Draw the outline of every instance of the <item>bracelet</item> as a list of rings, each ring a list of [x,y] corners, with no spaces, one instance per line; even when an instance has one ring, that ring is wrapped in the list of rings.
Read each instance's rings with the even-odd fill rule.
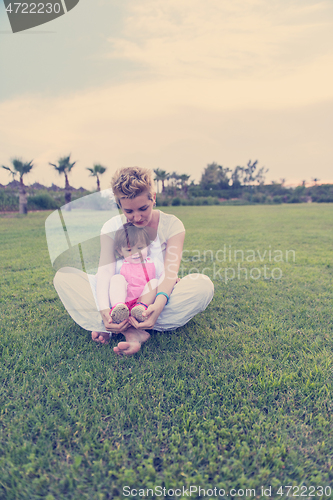
[[[165,296],[167,300],[166,305],[167,305],[169,301],[169,297],[167,293],[163,292],[159,292],[156,294],[156,298],[158,295],[163,295]]]

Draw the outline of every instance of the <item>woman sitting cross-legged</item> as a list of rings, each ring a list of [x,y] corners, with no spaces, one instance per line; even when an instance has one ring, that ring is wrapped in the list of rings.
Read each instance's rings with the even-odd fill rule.
[[[97,277],[90,276],[79,270],[72,268],[63,268],[58,271],[54,280],[55,287],[61,299],[72,318],[82,327],[92,331],[93,341],[107,344],[111,333],[123,333],[127,341],[118,343],[114,350],[118,355],[131,355],[139,351],[141,344],[149,339],[150,335],[146,330],[153,329],[159,331],[173,330],[184,325],[197,314],[205,310],[212,299],[214,292],[213,284],[207,276],[200,274],[190,274],[178,280],[178,274],[186,231],[181,221],[173,215],[154,209],[156,195],[151,171],[137,167],[119,169],[113,176],[111,186],[117,202],[123,213],[110,219],[104,225],[101,231],[101,251]],[[149,255],[153,262],[160,262],[164,268],[164,273],[159,279],[152,298],[153,302],[141,311],[137,321],[135,314],[127,316],[118,324],[112,318],[112,305],[110,287],[120,273],[116,258],[115,237],[118,230],[128,223],[138,228],[144,228],[150,240]]]

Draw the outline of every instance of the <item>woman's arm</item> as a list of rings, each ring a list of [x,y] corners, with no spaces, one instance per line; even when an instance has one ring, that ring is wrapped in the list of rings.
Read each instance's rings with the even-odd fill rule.
[[[116,270],[116,263],[114,247],[114,240],[106,234],[100,236],[101,247],[100,258],[97,276],[97,281],[96,292],[98,304],[105,328],[116,333],[118,333],[127,329],[129,325],[127,320],[119,324],[112,323],[112,320],[110,314],[110,281]]]
[[[169,297],[177,280],[182,254],[185,236],[185,231],[169,238],[167,244],[164,262],[164,270],[165,274],[162,282],[158,286],[156,293],[162,292],[166,293]],[[131,324],[137,328],[143,329],[148,328],[153,328],[154,325],[165,306],[167,301],[166,297],[163,295],[158,295],[153,304],[149,306],[147,310],[143,315],[147,316],[147,320],[139,324],[132,316],[130,319]]]
[[[106,235],[101,235],[100,238],[101,249],[100,254],[99,265],[97,275],[97,288],[96,286],[97,299],[100,311],[110,309],[109,290],[110,285],[110,281],[115,272],[114,240]]]
[[[185,236],[185,232],[176,234],[170,238],[167,243],[166,252],[164,262],[164,269],[165,275],[163,281],[159,285],[156,293],[163,292],[170,296],[174,286],[176,284],[181,260]],[[165,296],[161,295],[155,298],[155,303],[159,303],[163,304],[163,309],[165,304],[167,300]]]

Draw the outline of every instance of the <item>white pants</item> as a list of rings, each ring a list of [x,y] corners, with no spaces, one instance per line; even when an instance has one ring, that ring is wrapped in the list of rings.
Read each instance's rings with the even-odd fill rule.
[[[66,267],[59,270],[56,274],[54,280],[54,286],[60,298],[66,309],[74,321],[84,329],[91,331],[108,332],[105,328],[99,311],[96,304],[96,277],[74,268]],[[191,274],[181,279],[175,286],[171,294],[169,302],[164,308],[154,326],[156,331],[172,330],[184,325],[197,314],[205,310],[213,297],[214,291],[214,287],[212,282],[207,276],[200,274]]]

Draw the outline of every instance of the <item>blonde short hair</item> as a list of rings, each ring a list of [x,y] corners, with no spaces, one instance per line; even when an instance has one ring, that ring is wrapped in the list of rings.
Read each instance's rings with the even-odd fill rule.
[[[124,197],[132,199],[147,191],[148,199],[152,200],[154,192],[154,184],[151,170],[138,167],[125,167],[117,170],[111,180],[111,187],[117,202],[119,205],[120,198]]]

